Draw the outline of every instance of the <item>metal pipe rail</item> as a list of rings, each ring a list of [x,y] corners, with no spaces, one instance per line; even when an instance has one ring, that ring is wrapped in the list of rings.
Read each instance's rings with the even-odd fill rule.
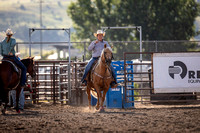
[[[200,41],[196,41],[182,40],[152,40],[144,41],[144,40],[141,42],[146,43],[157,43],[155,42],[160,43],[171,43],[169,42],[174,43],[181,43],[185,42],[185,43],[189,42],[193,42],[196,43],[200,42]],[[141,41],[108,41],[108,43],[138,43]],[[69,42],[42,42],[42,44],[68,44]],[[34,44],[41,44],[41,42],[16,42],[16,44],[31,44],[29,43]],[[70,42],[72,44],[77,44],[92,43],[89,41],[85,41],[81,42]]]
[[[152,100],[154,101],[150,100],[145,100],[147,101],[142,101],[143,104],[144,103],[191,103],[189,102],[196,103],[200,103],[200,100]],[[141,102],[141,101],[125,101],[128,103],[132,103]]]
[[[113,30],[120,29],[135,29],[139,32],[140,36],[140,52],[142,52],[142,26],[127,26],[125,27],[101,27],[102,30],[104,31],[105,31],[109,29],[115,29]],[[142,54],[140,54],[140,61],[142,61]],[[104,29],[105,29],[106,30],[104,30]]]

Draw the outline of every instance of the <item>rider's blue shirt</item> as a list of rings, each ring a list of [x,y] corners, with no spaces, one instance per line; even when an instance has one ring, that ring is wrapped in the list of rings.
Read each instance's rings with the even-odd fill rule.
[[[110,46],[107,41],[103,41],[105,40],[101,41],[97,42],[99,43],[95,43],[96,41],[97,40],[93,41],[92,41],[88,48],[89,51],[92,51],[92,57],[97,57],[101,56],[101,53],[104,48],[104,44],[108,45],[107,46],[107,47],[111,47]]]
[[[11,37],[8,43],[7,43],[6,39],[7,41],[7,37],[1,42],[0,43],[0,51],[1,55],[7,55],[11,52],[14,56],[15,54],[15,49],[14,48],[16,44],[16,40],[12,38]]]

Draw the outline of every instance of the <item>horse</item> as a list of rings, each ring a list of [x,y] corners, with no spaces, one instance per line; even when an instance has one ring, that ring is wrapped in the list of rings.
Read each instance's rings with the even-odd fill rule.
[[[95,88],[95,90],[97,93],[97,99],[96,110],[99,110],[100,107],[100,111],[104,111],[103,105],[107,91],[109,90],[110,84],[114,79],[112,75],[112,73],[110,69],[110,65],[113,58],[113,55],[112,50],[110,47],[106,47],[106,44],[105,44],[100,57],[98,61],[94,66],[91,71],[90,74],[87,75],[87,93],[88,97],[89,107],[91,110],[91,96],[90,92],[94,90],[93,88]],[[103,91],[103,97],[101,93],[101,92]],[[101,104],[99,101],[101,98]]]
[[[18,108],[19,97],[21,90],[20,80],[21,78],[21,70],[18,72],[16,72],[12,63],[13,62],[7,61],[2,60],[2,64],[1,62],[0,67],[0,100],[0,107],[3,101],[5,103],[4,108],[1,110],[3,115],[4,113],[5,115],[7,105],[9,101],[8,99],[9,91],[13,89],[17,90],[16,91],[16,110],[19,114],[20,113],[19,106]],[[25,59],[22,59],[21,61],[25,66],[27,69],[27,71],[31,76],[33,79],[36,75],[34,64],[34,57],[29,57]]]

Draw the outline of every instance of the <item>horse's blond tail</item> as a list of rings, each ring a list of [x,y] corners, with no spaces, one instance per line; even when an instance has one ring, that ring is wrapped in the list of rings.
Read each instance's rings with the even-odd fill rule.
[[[97,93],[94,88],[91,88],[91,94],[93,97],[97,99]]]

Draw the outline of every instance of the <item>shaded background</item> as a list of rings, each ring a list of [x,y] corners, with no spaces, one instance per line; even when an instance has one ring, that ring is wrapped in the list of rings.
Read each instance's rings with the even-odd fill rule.
[[[95,31],[103,26],[142,26],[143,52],[149,52],[190,51],[199,51],[198,39],[200,38],[199,33],[200,22],[199,11],[199,0],[186,0],[174,1],[168,0],[164,1],[160,0],[152,1],[154,0],[146,0],[142,1],[132,0],[66,0],[65,1],[59,0],[0,0],[0,39],[2,40],[5,36],[3,32],[8,28],[11,28],[16,33],[14,36],[18,42],[29,42],[28,28],[70,28],[72,32],[71,39],[74,42],[81,42],[79,43],[72,43],[74,52],[72,50],[73,55],[72,59],[76,57],[81,59],[85,52],[87,60],[90,58],[92,54],[87,51],[87,47],[94,38],[93,34]],[[114,48],[115,59],[119,60],[123,59],[123,52],[139,52],[139,33],[135,30],[107,30],[105,38]],[[54,45],[61,45],[67,48],[67,44],[50,43],[50,44],[42,44],[42,59],[58,59],[58,54],[60,53],[62,59],[66,59],[68,55],[67,51],[65,50],[58,51]],[[68,41],[67,34],[62,31],[42,31],[42,42],[64,42]],[[28,44],[19,43],[19,50],[22,57],[28,56]],[[32,47],[32,55],[37,56],[41,56],[41,44],[34,44]],[[35,31],[32,35],[32,42],[40,42],[40,31]],[[110,41],[124,41],[116,43]],[[53,58],[49,58],[50,55]]]

